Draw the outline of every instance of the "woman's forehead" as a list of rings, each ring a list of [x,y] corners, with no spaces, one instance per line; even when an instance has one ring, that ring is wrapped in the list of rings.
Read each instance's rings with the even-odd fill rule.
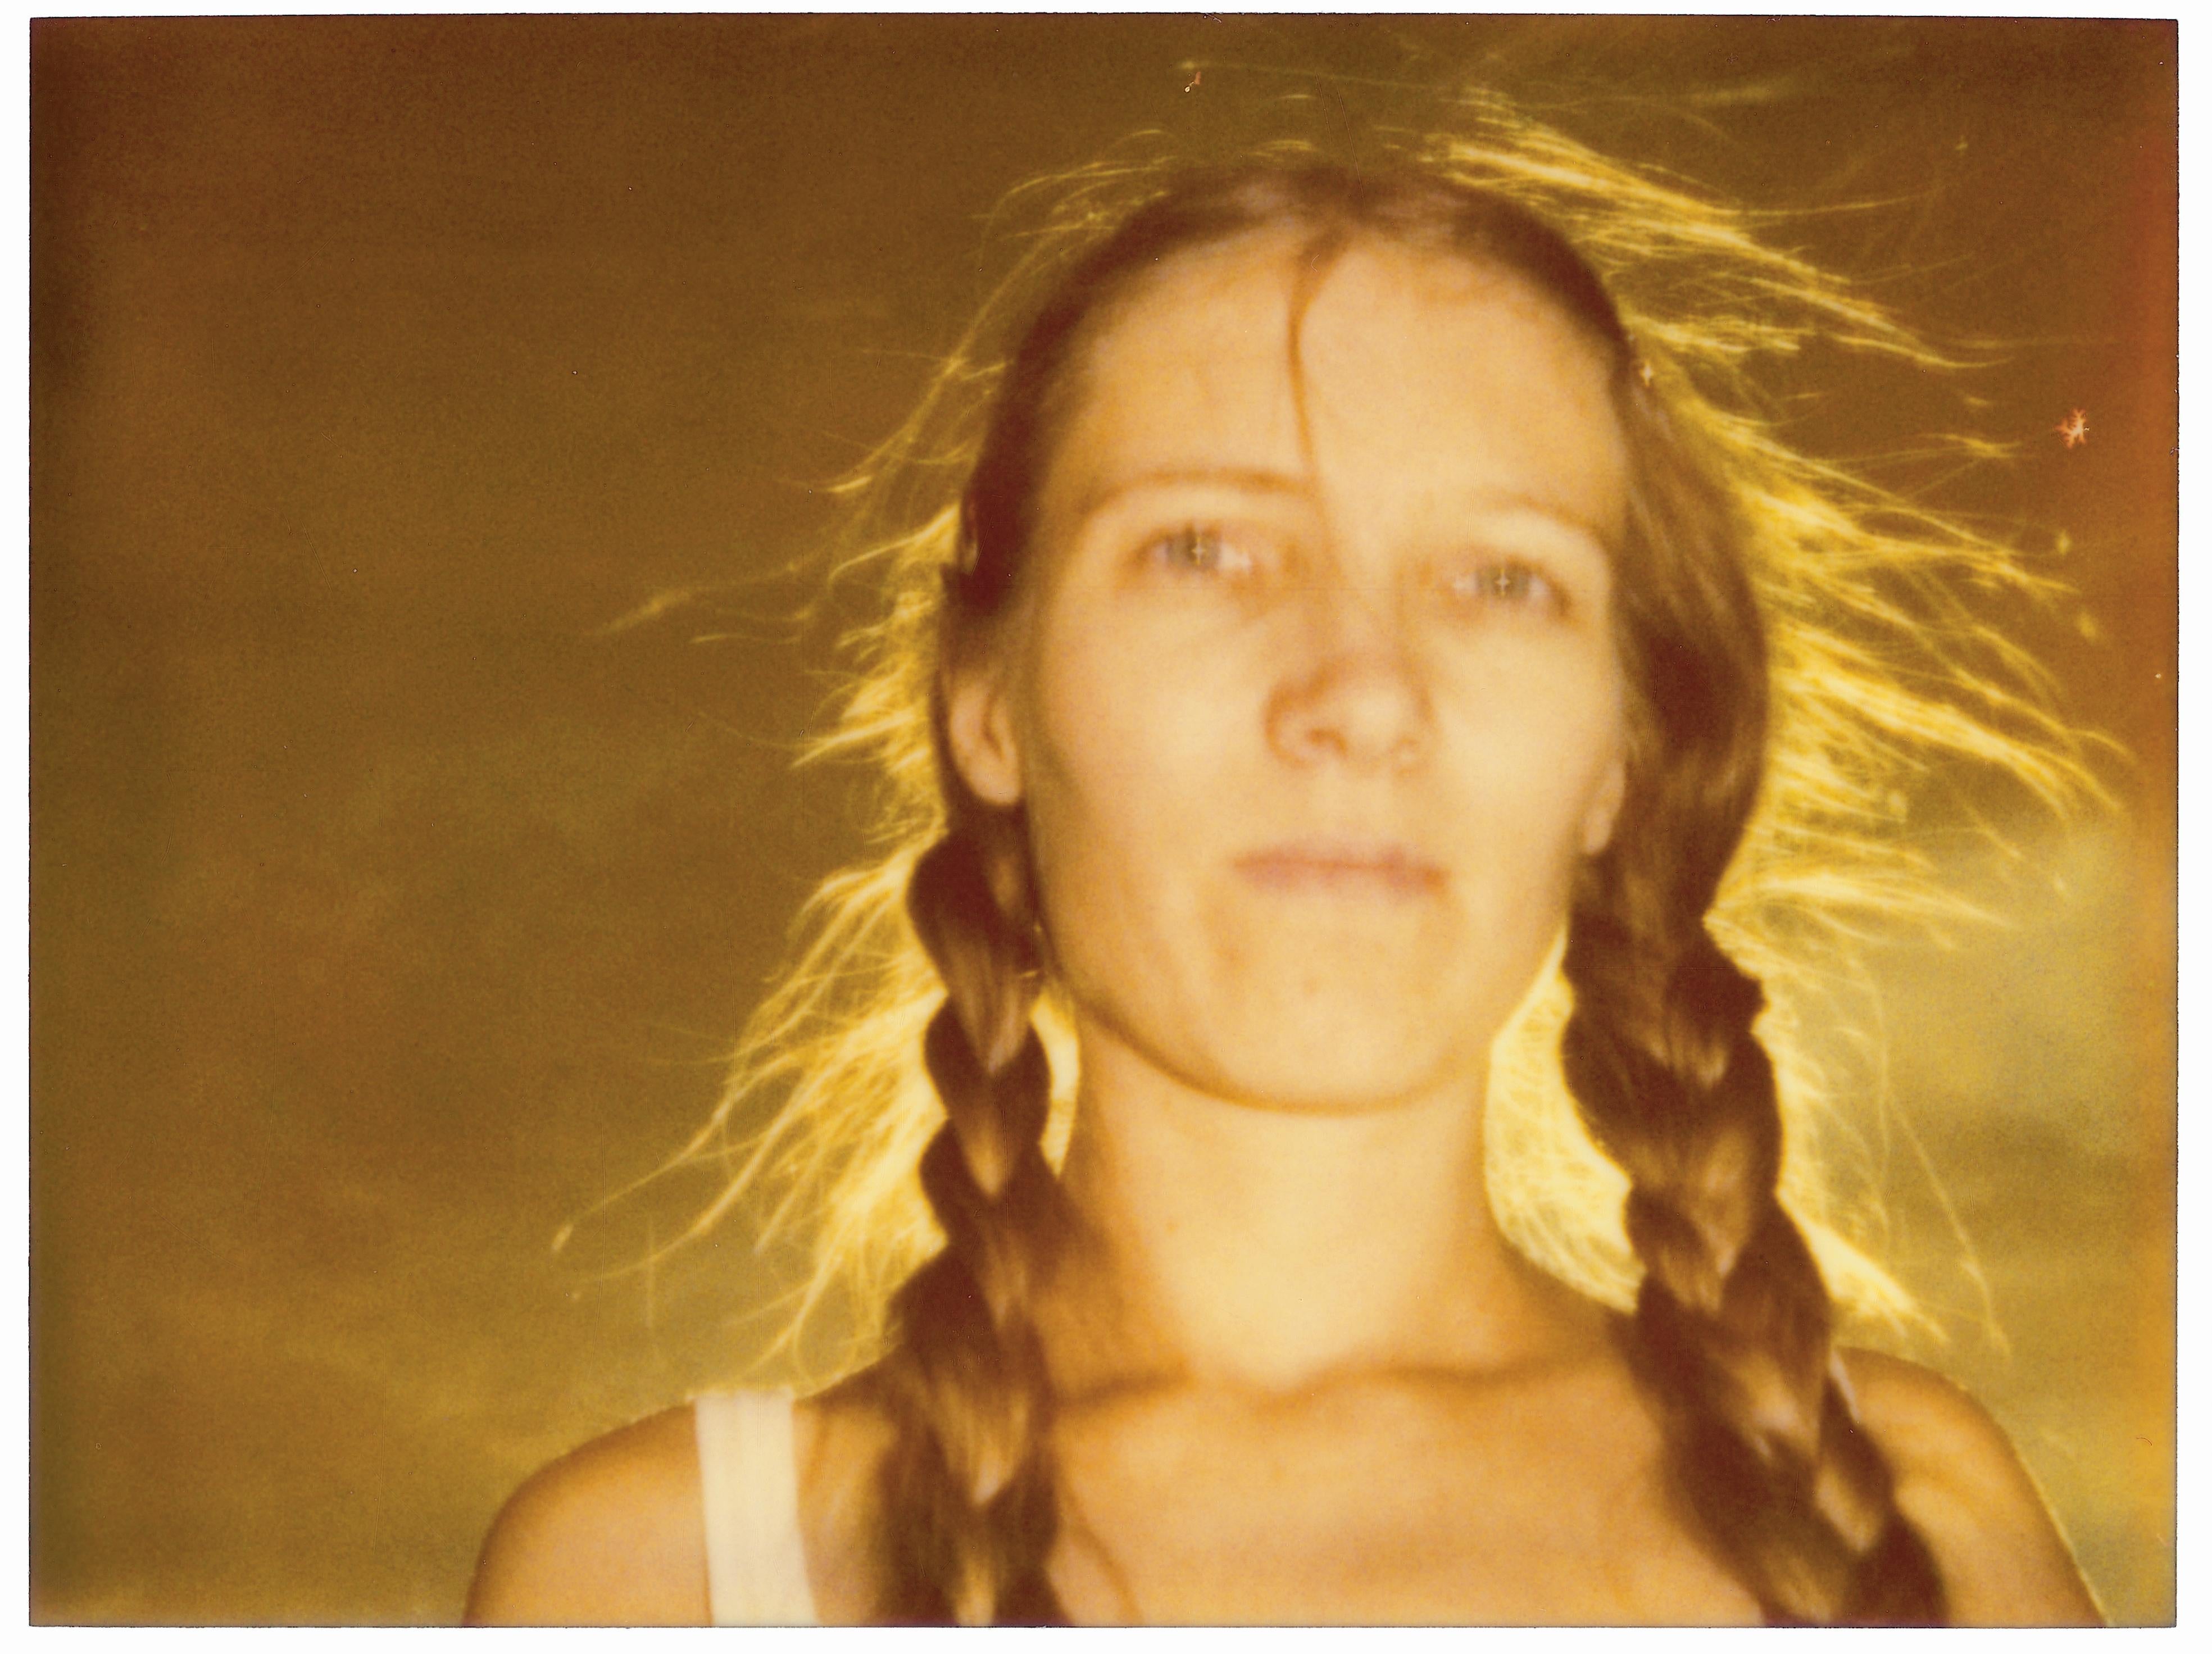
[[[1367,236],[1315,258],[1310,234],[1275,228],[1175,255],[1103,317],[1087,346],[1048,482],[1048,515],[1075,511],[1144,472],[1221,469],[1302,475],[1331,464],[1434,487],[1498,488],[1559,496],[1577,514],[1609,521],[1626,484],[1607,353],[1579,323],[1522,277],[1475,259]]]

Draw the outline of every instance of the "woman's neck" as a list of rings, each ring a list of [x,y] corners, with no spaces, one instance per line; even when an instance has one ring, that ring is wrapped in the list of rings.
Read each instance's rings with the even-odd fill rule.
[[[1528,1265],[1505,1242],[1492,1218],[1484,1183],[1480,1073],[1434,1092],[1352,1114],[1291,1113],[1222,1101],[1183,1085],[1110,1036],[1085,1031],[1083,1092],[1063,1176],[1082,1229],[1060,1274],[1047,1327],[1063,1393],[1177,1378],[1285,1394],[1355,1373],[1437,1369],[1493,1370],[1517,1365],[1554,1347],[1579,1301]]]

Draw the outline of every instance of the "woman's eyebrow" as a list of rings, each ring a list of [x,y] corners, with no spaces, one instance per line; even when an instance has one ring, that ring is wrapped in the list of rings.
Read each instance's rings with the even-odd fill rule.
[[[1471,514],[1501,520],[1528,520],[1590,541],[1600,550],[1608,550],[1613,544],[1614,535],[1607,527],[1559,502],[1522,491],[1479,494],[1469,497],[1466,506]]]
[[[1302,495],[1308,490],[1305,480],[1268,468],[1223,465],[1219,466],[1176,466],[1151,469],[1108,483],[1093,490],[1080,504],[1079,520],[1087,519],[1129,495],[1144,491],[1179,487],[1206,486],[1242,492],[1274,496]]]

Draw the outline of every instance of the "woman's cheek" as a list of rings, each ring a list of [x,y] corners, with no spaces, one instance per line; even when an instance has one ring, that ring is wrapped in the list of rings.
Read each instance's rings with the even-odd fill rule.
[[[1583,842],[1624,746],[1616,679],[1603,660],[1582,663],[1563,655],[1547,661],[1529,661],[1523,672],[1462,697],[1454,739],[1443,746],[1444,761],[1457,772],[1448,784],[1453,800],[1447,807],[1492,843],[1518,842],[1517,860],[1533,873],[1541,868],[1552,884],[1564,883],[1584,855]]]
[[[1180,637],[1160,627],[1099,628],[1070,638],[1048,666],[1036,702],[1042,724],[1037,738],[1056,757],[1060,781],[1083,794],[1087,812],[1109,817],[1154,812],[1203,783],[1208,771],[1226,756],[1227,733],[1218,727],[1224,707],[1219,670],[1224,655],[1219,641]],[[1123,837],[1140,823],[1132,818],[1114,836]]]

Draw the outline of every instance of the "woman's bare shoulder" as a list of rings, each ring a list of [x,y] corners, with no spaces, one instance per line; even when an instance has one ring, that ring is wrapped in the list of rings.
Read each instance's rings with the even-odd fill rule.
[[[1956,1385],[1911,1362],[1863,1351],[1847,1351],[1844,1359],[1863,1422],[1881,1447],[1894,1474],[1898,1506],[1929,1542],[1943,1580],[1951,1618],[1960,1625],[2098,1624],[2100,1615],[2037,1485],[2003,1432],[1979,1404]]]
[[[468,1601],[466,1618],[471,1624],[653,1625],[707,1623],[708,1606],[699,1466],[692,1409],[687,1406],[670,1409],[590,1442],[536,1474],[509,1499],[486,1538]]]
[[[876,1375],[866,1371],[799,1402],[794,1416],[794,1445],[799,1466],[799,1505],[803,1542],[817,1617],[825,1625],[866,1625],[874,1618],[880,1586],[880,1475],[883,1461],[896,1433],[880,1399]]]

